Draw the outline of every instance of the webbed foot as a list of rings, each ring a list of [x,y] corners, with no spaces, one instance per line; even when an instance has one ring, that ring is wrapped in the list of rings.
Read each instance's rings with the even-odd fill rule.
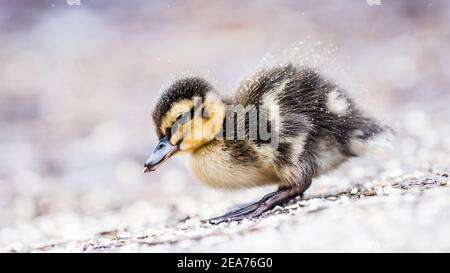
[[[209,219],[208,222],[212,224],[218,224],[224,222],[237,221],[242,220],[246,218],[252,218],[257,217],[276,206],[298,195],[300,195],[309,187],[310,183],[306,185],[297,185],[292,187],[286,188],[281,188],[277,191],[270,193],[266,195],[260,200],[249,205],[243,207],[231,212],[225,214],[221,216]]]

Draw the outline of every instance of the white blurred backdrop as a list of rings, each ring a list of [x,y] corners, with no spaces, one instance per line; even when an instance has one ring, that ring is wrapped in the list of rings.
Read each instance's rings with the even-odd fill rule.
[[[381,1],[381,5],[370,5],[364,0],[342,1],[143,1],[80,0],[80,5],[68,5],[67,0],[17,1],[0,0],[0,247],[16,242],[32,245],[51,240],[68,240],[84,238],[95,232],[125,226],[138,228],[170,224],[189,215],[211,216],[236,203],[247,202],[272,189],[257,189],[240,192],[222,192],[204,187],[190,177],[184,167],[184,157],[175,158],[150,175],[142,174],[142,165],[157,141],[149,114],[162,86],[181,73],[197,73],[206,77],[225,95],[230,95],[241,80],[258,66],[283,57],[298,62],[315,60],[315,53],[324,72],[350,90],[367,111],[378,118],[392,123],[399,133],[394,152],[381,158],[359,159],[351,162],[332,175],[318,180],[309,194],[340,188],[385,176],[411,171],[448,168],[450,148],[450,93],[448,89],[450,85],[450,2],[444,0],[412,1]]]

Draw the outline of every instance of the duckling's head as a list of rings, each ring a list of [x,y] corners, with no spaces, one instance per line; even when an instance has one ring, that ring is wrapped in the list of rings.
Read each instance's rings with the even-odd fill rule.
[[[145,171],[153,171],[158,166],[179,151],[194,152],[206,144],[212,141],[222,128],[225,116],[225,105],[220,97],[212,86],[205,80],[195,77],[190,77],[177,80],[164,90],[161,95],[152,114],[152,116],[159,141],[153,153],[145,164]]]

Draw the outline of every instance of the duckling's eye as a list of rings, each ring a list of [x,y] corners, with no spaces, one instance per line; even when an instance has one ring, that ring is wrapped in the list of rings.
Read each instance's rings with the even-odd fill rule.
[[[166,135],[170,137],[172,132],[177,132],[175,131],[179,128],[178,127],[188,122],[194,115],[194,108],[190,108],[192,109],[188,112],[183,113],[179,114],[174,122],[173,122],[171,127],[166,131]]]
[[[176,118],[175,122],[177,122],[179,120],[183,117],[183,114],[181,114]]]

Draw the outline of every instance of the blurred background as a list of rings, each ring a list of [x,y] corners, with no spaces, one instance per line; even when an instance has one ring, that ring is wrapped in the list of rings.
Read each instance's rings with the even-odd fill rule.
[[[178,75],[185,73],[197,73],[207,78],[225,95],[231,95],[239,82],[260,66],[279,61],[312,62],[318,65],[325,74],[347,88],[370,114],[393,125],[399,132],[391,154],[353,160],[337,171],[315,182],[309,194],[313,194],[406,173],[448,170],[450,147],[450,49],[450,2],[445,0],[410,1],[364,0],[340,1],[150,1],[70,0],[12,1],[0,0],[0,248],[13,244],[32,246],[50,242],[88,238],[92,233],[124,227],[137,230],[151,226],[170,225],[190,215],[206,218],[222,212],[233,204],[250,202],[273,188],[255,189],[236,192],[224,192],[207,188],[190,177],[184,166],[186,158],[178,156],[150,175],[142,174],[143,163],[157,142],[150,115],[162,86]]]

